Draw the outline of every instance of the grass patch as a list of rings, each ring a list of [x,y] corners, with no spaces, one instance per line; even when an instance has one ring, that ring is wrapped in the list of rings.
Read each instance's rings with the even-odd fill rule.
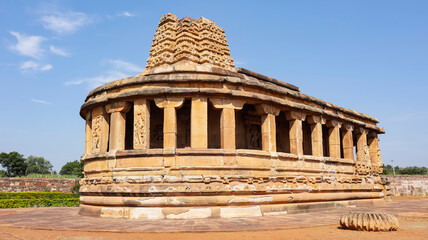
[[[74,193],[42,192],[24,192],[22,193],[0,193],[0,208],[15,208],[38,207],[77,207],[80,203],[79,199],[79,195]]]

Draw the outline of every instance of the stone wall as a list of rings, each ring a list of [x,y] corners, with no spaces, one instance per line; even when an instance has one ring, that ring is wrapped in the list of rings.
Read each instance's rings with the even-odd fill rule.
[[[392,195],[397,196],[403,195],[404,196],[427,196],[428,192],[428,175],[398,175],[394,176],[390,175],[385,175],[381,177],[386,180],[387,184],[389,183],[390,190]]]
[[[70,192],[76,181],[80,179],[65,179],[43,178],[0,178],[0,192],[43,192],[47,191],[52,192]]]

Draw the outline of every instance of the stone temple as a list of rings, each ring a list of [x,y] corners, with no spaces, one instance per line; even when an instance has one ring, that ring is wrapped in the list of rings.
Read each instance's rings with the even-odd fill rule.
[[[145,71],[135,76],[114,81],[90,91],[79,113],[86,121],[84,168],[84,177],[81,181],[81,196],[80,215],[136,219],[172,219],[257,217],[363,204],[380,204],[384,202],[383,186],[380,179],[382,168],[378,135],[384,133],[384,129],[377,126],[378,119],[301,93],[299,87],[243,68],[235,68],[225,36],[225,32],[212,21],[202,17],[196,20],[189,17],[178,19],[174,14],[167,14],[161,18],[153,40]]]

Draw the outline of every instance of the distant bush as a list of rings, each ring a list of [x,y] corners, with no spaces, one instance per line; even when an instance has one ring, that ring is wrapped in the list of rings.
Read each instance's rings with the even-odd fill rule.
[[[393,169],[391,165],[383,165],[383,174],[388,175],[393,175],[394,170],[396,175],[424,175],[428,174],[428,169],[425,167],[416,167],[418,166],[400,168],[399,166],[394,167],[394,169]]]
[[[71,190],[71,191],[73,194],[77,194],[80,195],[80,189],[81,185],[80,185],[79,181],[75,181],[75,182]]]
[[[80,177],[78,178],[82,178],[83,176],[83,162],[80,160],[74,160],[76,161],[68,162],[61,168],[60,173],[62,175],[76,175]]]
[[[1,199],[0,202],[0,208],[18,208],[39,207],[78,207],[79,205],[79,198],[72,198],[70,199]]]
[[[49,174],[38,174],[32,173],[25,176],[21,176],[24,178],[66,178],[75,179],[80,178],[79,176],[75,175],[67,175]]]
[[[80,202],[78,194],[71,193],[45,192],[26,192],[22,193],[0,193],[0,208],[13,208],[36,207],[78,207]]]

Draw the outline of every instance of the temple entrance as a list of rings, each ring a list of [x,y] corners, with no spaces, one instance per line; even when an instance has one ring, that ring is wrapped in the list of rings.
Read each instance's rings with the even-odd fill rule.
[[[176,116],[177,114],[177,148],[181,148],[190,147],[190,128],[191,106],[191,102],[189,99],[185,99],[183,104],[182,107],[176,110],[177,111]]]
[[[262,150],[261,120],[261,116],[257,114],[256,110],[254,105],[250,104],[245,104],[242,110],[236,112],[235,117],[236,131],[235,129],[236,139],[236,149],[249,149]]]
[[[163,148],[163,132],[164,116],[163,109],[158,108],[154,102],[155,101],[149,101],[150,103],[150,148]]]
[[[276,140],[277,152],[279,152],[290,153],[290,138],[289,134],[290,128],[290,122],[286,119],[285,112],[281,111],[279,115],[275,117],[276,129]]]
[[[221,134],[220,127],[221,109],[218,109],[214,108],[213,104],[208,100],[208,148],[217,148],[217,149],[221,148]]]

